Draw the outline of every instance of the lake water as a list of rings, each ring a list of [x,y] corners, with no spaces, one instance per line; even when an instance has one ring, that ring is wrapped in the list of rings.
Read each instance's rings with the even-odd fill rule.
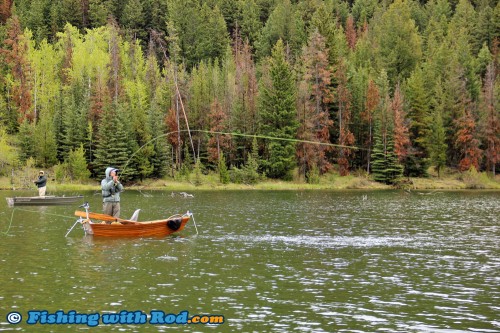
[[[85,235],[79,225],[65,238],[65,234],[75,221],[73,214],[79,203],[71,206],[7,208],[4,197],[29,193],[0,191],[0,331],[41,332],[163,332],[171,330],[185,332],[500,332],[500,192],[471,191],[406,193],[399,191],[207,191],[193,192],[194,198],[172,197],[170,191],[126,191],[122,197],[122,217],[129,217],[136,208],[141,208],[140,220],[158,219],[189,210],[193,211],[198,230],[191,221],[179,235],[157,238],[105,239]],[[54,315],[59,310],[62,314],[99,315],[96,327],[90,328],[88,324],[41,324],[40,315],[33,324],[28,324],[29,312],[44,311]],[[190,315],[223,315],[224,324],[167,324],[169,320],[187,310]],[[103,324],[104,317],[114,314],[129,315],[133,312],[148,318],[145,323],[122,318],[122,324]],[[84,191],[85,200],[90,202],[92,211],[101,212],[100,196]],[[12,311],[22,315],[20,324],[8,324],[7,317]],[[165,322],[149,322],[160,313],[165,312]]]

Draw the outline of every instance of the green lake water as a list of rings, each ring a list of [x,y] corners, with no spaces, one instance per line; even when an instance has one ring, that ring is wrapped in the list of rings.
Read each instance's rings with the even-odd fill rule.
[[[139,220],[152,220],[191,210],[194,214],[198,235],[192,220],[179,235],[160,238],[139,238],[111,239],[86,236],[78,225],[65,239],[65,234],[75,221],[73,214],[80,202],[71,206],[29,207],[8,208],[4,197],[34,193],[0,191],[0,331],[15,332],[333,332],[500,332],[500,192],[475,191],[407,193],[400,191],[193,191],[194,198],[172,197],[170,191],[130,191],[122,193],[122,217],[128,218],[136,208],[142,208]],[[223,315],[225,322],[219,325],[150,323],[99,324],[93,328],[85,324],[28,324],[29,311],[43,311],[102,315],[132,312],[145,315],[151,321],[151,311],[177,315],[187,310],[190,315]],[[100,196],[90,192],[82,192],[94,212],[101,212]],[[10,324],[6,318],[14,311],[22,316],[20,324]]]

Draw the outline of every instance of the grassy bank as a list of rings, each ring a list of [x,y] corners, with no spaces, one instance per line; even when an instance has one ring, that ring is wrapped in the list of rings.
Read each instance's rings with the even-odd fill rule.
[[[311,184],[299,179],[292,181],[283,181],[267,179],[256,184],[220,184],[217,174],[211,173],[207,175],[200,175],[196,180],[194,174],[187,179],[177,180],[172,178],[156,179],[148,179],[141,182],[130,183],[125,186],[129,189],[146,190],[153,190],[158,189],[175,191],[206,190],[295,190],[334,189],[338,190],[347,189],[390,189],[395,187],[376,182],[365,176],[351,176],[342,177],[335,173],[323,175],[318,184]],[[484,173],[478,173],[473,171],[463,173],[451,172],[445,173],[440,178],[432,174],[427,178],[417,178],[405,179],[397,188],[413,190],[440,189],[500,189],[500,174],[493,178]],[[92,180],[83,183],[67,182],[60,183],[50,177],[50,170],[48,188],[50,192],[67,191],[100,190],[99,182]],[[0,189],[6,190],[19,189],[27,189],[36,190],[34,184],[16,182],[12,183],[11,179],[7,177],[0,177]]]

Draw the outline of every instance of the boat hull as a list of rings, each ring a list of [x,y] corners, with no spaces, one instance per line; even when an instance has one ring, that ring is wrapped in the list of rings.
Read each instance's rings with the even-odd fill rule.
[[[92,223],[88,220],[83,223],[84,228],[87,234],[99,237],[138,237],[165,236],[177,232],[182,231],[189,220],[191,216],[184,215],[184,216],[172,219],[144,222],[115,222],[110,224],[106,223]]]
[[[62,197],[56,196],[46,196],[42,197],[12,197],[6,198],[7,202],[10,207],[15,206],[39,206],[58,205],[62,205],[71,204],[79,200],[83,199],[83,196],[67,196],[69,197],[63,196]]]

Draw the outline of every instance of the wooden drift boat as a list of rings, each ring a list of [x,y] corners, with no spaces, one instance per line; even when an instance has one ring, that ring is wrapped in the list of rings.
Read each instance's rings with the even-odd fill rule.
[[[82,199],[83,199],[83,196],[79,195],[77,196],[51,196],[19,197],[10,197],[6,198],[7,202],[10,207],[15,206],[25,206],[36,205],[40,206],[53,205],[61,205],[70,204]]]
[[[80,217],[80,220],[86,233],[94,236],[115,237],[136,237],[159,236],[165,236],[177,232],[182,231],[191,217],[191,213],[187,213],[183,215],[175,215],[163,220],[159,220],[140,222],[117,218],[104,214],[88,212],[79,211],[75,211],[75,215]],[[104,222],[93,222],[99,220]]]

